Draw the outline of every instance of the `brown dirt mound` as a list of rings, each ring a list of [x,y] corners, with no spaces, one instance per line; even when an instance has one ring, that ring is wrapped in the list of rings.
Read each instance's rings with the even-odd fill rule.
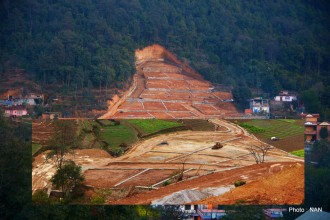
[[[196,202],[199,204],[233,204],[237,203],[250,204],[296,204],[294,205],[302,204],[304,200],[304,166],[300,164],[294,164],[273,175],[265,177],[242,186],[236,188],[231,191],[220,196],[212,197]]]

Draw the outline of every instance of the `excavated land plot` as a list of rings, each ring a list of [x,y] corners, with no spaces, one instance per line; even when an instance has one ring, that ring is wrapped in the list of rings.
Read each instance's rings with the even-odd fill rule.
[[[52,135],[54,132],[54,127],[53,122],[52,120],[48,120],[46,121],[33,121],[32,124],[32,142],[35,143],[43,144],[47,142],[50,135]]]
[[[95,189],[124,189],[138,187],[143,188],[132,197],[115,201],[108,199],[114,204],[148,204],[152,201],[184,189],[190,189],[205,190],[209,187],[222,188],[241,179],[251,181],[281,169],[287,164],[302,163],[302,159],[291,155],[276,148],[271,149],[265,158],[266,163],[257,166],[248,149],[249,146],[259,146],[265,144],[238,126],[229,122],[213,118],[210,122],[221,127],[215,131],[183,131],[163,134],[139,141],[124,155],[115,159],[98,149],[100,157],[95,152],[77,151],[75,155],[67,156],[81,166],[85,177],[85,183]],[[45,162],[43,154],[36,156],[33,166],[33,190],[50,187],[49,180],[56,170],[52,161]],[[183,170],[184,174],[182,182],[175,183],[175,174]],[[223,147],[216,150],[210,149],[217,142],[222,143]],[[152,186],[157,189],[148,194],[142,190]],[[173,183],[165,187],[163,183],[168,181]]]
[[[98,175],[100,174],[100,170],[88,170],[84,173],[86,181],[85,182],[86,185],[91,186],[95,188],[111,188],[121,181],[126,179],[133,175],[138,174],[141,170],[135,169],[137,170],[102,170],[102,176]]]
[[[190,118],[192,119],[203,118],[224,117],[229,113],[231,116],[239,114],[233,103],[227,100],[232,99],[232,94],[228,92],[215,91],[211,83],[203,79],[203,77],[197,73],[188,66],[180,61],[172,54],[164,48],[158,45],[154,45],[141,50],[136,50],[136,73],[131,88],[122,96],[117,105],[113,105],[106,114],[100,117],[102,119],[116,118],[114,119],[135,118],[184,119]]]
[[[55,174],[56,170],[55,161],[51,159],[46,160],[46,156],[49,151],[47,151],[40,154],[34,158],[32,165],[32,191],[33,193],[37,190],[51,187],[50,178]],[[81,150],[74,150],[74,154],[67,154],[65,159],[70,159],[74,161],[81,166],[83,171],[87,170],[91,168],[103,166],[107,164],[110,158],[112,158],[109,154],[102,150],[98,149],[85,149]]]
[[[149,204],[158,199],[182,190],[193,189],[205,189],[213,187],[221,187],[231,185],[238,180],[245,180],[248,187],[251,182],[267,177],[271,180],[273,175],[289,167],[296,166],[303,167],[303,163],[289,162],[284,162],[282,163],[266,163],[258,165],[252,165],[224,171],[202,176],[197,178],[176,183],[165,187],[162,187],[156,190],[148,191],[125,198],[111,203],[112,204]],[[287,176],[288,179],[284,182],[291,180],[292,183],[298,182],[297,187],[289,188],[272,189],[272,184],[266,189],[270,192],[264,199],[264,204],[302,204],[304,196],[304,191],[301,187],[301,183],[304,184],[304,177],[300,175],[294,175],[293,178]],[[266,188],[263,188],[261,192],[258,189],[259,185],[254,185],[254,198],[260,196]],[[284,197],[279,202],[275,200],[276,194],[281,192],[284,195],[289,195],[288,197]],[[213,203],[211,198],[210,201],[196,201],[196,204],[206,204]],[[293,199],[293,192],[294,192],[295,197],[299,199]],[[236,198],[231,201],[237,201]],[[221,204],[223,203],[215,202],[217,204]],[[260,203],[251,203],[255,205]],[[247,192],[243,193],[247,195]]]

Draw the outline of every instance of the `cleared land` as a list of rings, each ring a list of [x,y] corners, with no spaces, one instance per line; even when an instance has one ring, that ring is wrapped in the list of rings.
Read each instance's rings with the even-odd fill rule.
[[[227,101],[233,98],[230,92],[224,92],[216,91],[210,82],[204,80],[202,76],[197,73],[188,66],[180,61],[172,54],[164,48],[158,45],[153,45],[142,50],[136,50],[136,73],[133,78],[133,82],[129,90],[121,96],[119,100],[109,108],[108,112],[99,118],[101,119],[114,118],[118,119],[135,118],[153,119],[151,118],[168,119],[210,118],[238,114],[233,102]]]
[[[280,171],[271,174],[263,176],[256,180],[250,183],[236,188],[220,196],[211,197],[197,202],[203,204],[227,204],[227,205],[240,203],[241,204],[261,204],[265,205],[280,204],[302,204],[304,200],[303,194],[299,192],[304,191],[304,166],[299,163],[294,164],[289,164]],[[298,180],[293,182],[292,179]]]
[[[257,166],[250,151],[251,147],[267,145],[235,124],[220,119],[213,119],[208,121],[202,121],[182,120],[178,122],[171,121],[161,122],[152,131],[158,130],[161,123],[173,126],[179,125],[198,127],[195,129],[165,133],[161,133],[135,142],[124,155],[114,158],[100,149],[75,150],[72,154],[66,156],[82,166],[85,177],[85,183],[89,188],[86,201],[92,200],[96,196],[100,196],[99,192],[103,190],[111,190],[110,194],[103,197],[107,204],[145,204],[156,203],[167,196],[171,197],[170,204],[179,204],[182,200],[176,200],[173,194],[192,195],[192,198],[188,196],[187,203],[193,203],[210,196],[216,196],[222,193],[223,189],[230,189],[236,180],[244,180],[249,184],[258,179],[279,172],[285,168],[297,163],[303,165],[303,159],[297,157],[277,148],[271,147],[265,158],[265,163]],[[49,180],[55,170],[52,160],[44,161],[45,152],[36,157],[33,164],[32,183],[33,190],[51,187]],[[128,121],[124,122],[128,124],[135,122],[134,126],[145,126],[144,122]],[[104,126],[110,128],[115,127],[112,122],[106,121]],[[211,149],[218,141],[223,147],[219,149]],[[297,198],[303,197],[303,191],[295,191]],[[293,182],[304,181],[293,176],[290,180]],[[288,198],[287,203],[298,204]],[[264,199],[270,201],[272,197],[268,196]]]

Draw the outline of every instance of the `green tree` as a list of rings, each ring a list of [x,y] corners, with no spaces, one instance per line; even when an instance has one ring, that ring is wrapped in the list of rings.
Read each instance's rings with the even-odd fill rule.
[[[55,120],[54,123],[54,133],[50,139],[48,144],[52,149],[50,153],[46,156],[49,158],[53,156],[55,157],[56,163],[57,168],[61,168],[65,159],[65,154],[69,152],[71,148],[77,145],[78,138],[77,137],[77,126],[74,120]]]
[[[2,111],[0,111],[0,165],[0,219],[15,219],[24,207],[31,202],[31,144],[32,128],[31,124],[13,122],[2,116]]]
[[[162,206],[158,208],[161,215],[160,220],[172,220],[181,219],[183,216],[183,214],[180,208],[180,206],[176,205],[165,205],[167,206]]]
[[[69,160],[65,162],[63,166],[58,168],[55,174],[52,178],[51,181],[56,187],[61,189],[61,190],[64,194],[65,198],[68,198],[70,194],[75,188],[79,186],[83,183],[84,179],[83,175],[81,173],[81,167],[77,165],[73,162],[73,161]]]
[[[32,202],[35,204],[42,204],[44,205],[49,203],[50,202],[48,197],[47,193],[42,190],[37,190],[32,196]]]
[[[330,142],[326,139],[321,139],[321,140],[314,142],[312,149],[312,153],[311,157],[313,161],[317,162],[319,166],[324,167],[330,167]]]
[[[327,139],[329,135],[328,136],[328,131],[327,127],[323,127],[320,129],[320,133],[319,134],[322,139]]]
[[[238,219],[243,220],[248,220],[252,219],[257,220],[262,220],[266,219],[263,211],[263,207],[261,206],[256,206],[237,205],[233,206],[226,206],[226,210],[232,210],[226,214],[222,219],[229,220],[234,220]]]
[[[242,110],[248,107],[248,98],[249,100],[252,96],[251,92],[249,88],[245,86],[238,86],[234,88],[232,92],[235,103],[238,107],[238,108]]]
[[[320,103],[318,94],[314,90],[310,89],[305,91],[302,93],[302,99],[306,109],[306,112],[314,113],[318,113],[321,112],[321,103]]]

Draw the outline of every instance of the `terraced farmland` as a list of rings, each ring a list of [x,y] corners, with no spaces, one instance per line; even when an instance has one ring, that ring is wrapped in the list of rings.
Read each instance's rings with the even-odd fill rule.
[[[303,149],[304,147],[303,143],[304,131],[303,120],[285,119],[279,119],[277,120],[253,120],[241,121],[238,123],[243,123],[249,125],[251,125],[257,128],[256,130],[261,129],[265,131],[256,133],[249,131],[259,138],[268,143],[281,149],[285,150],[289,152],[291,151]],[[270,138],[272,137],[277,137],[281,139],[278,141],[271,141]]]
[[[252,125],[259,128],[265,129],[266,131],[261,134],[265,137],[270,138],[275,136],[281,138],[285,138],[297,135],[299,135],[303,134],[304,128],[300,122],[300,120],[290,120],[281,119],[277,120],[253,120],[248,123]]]

